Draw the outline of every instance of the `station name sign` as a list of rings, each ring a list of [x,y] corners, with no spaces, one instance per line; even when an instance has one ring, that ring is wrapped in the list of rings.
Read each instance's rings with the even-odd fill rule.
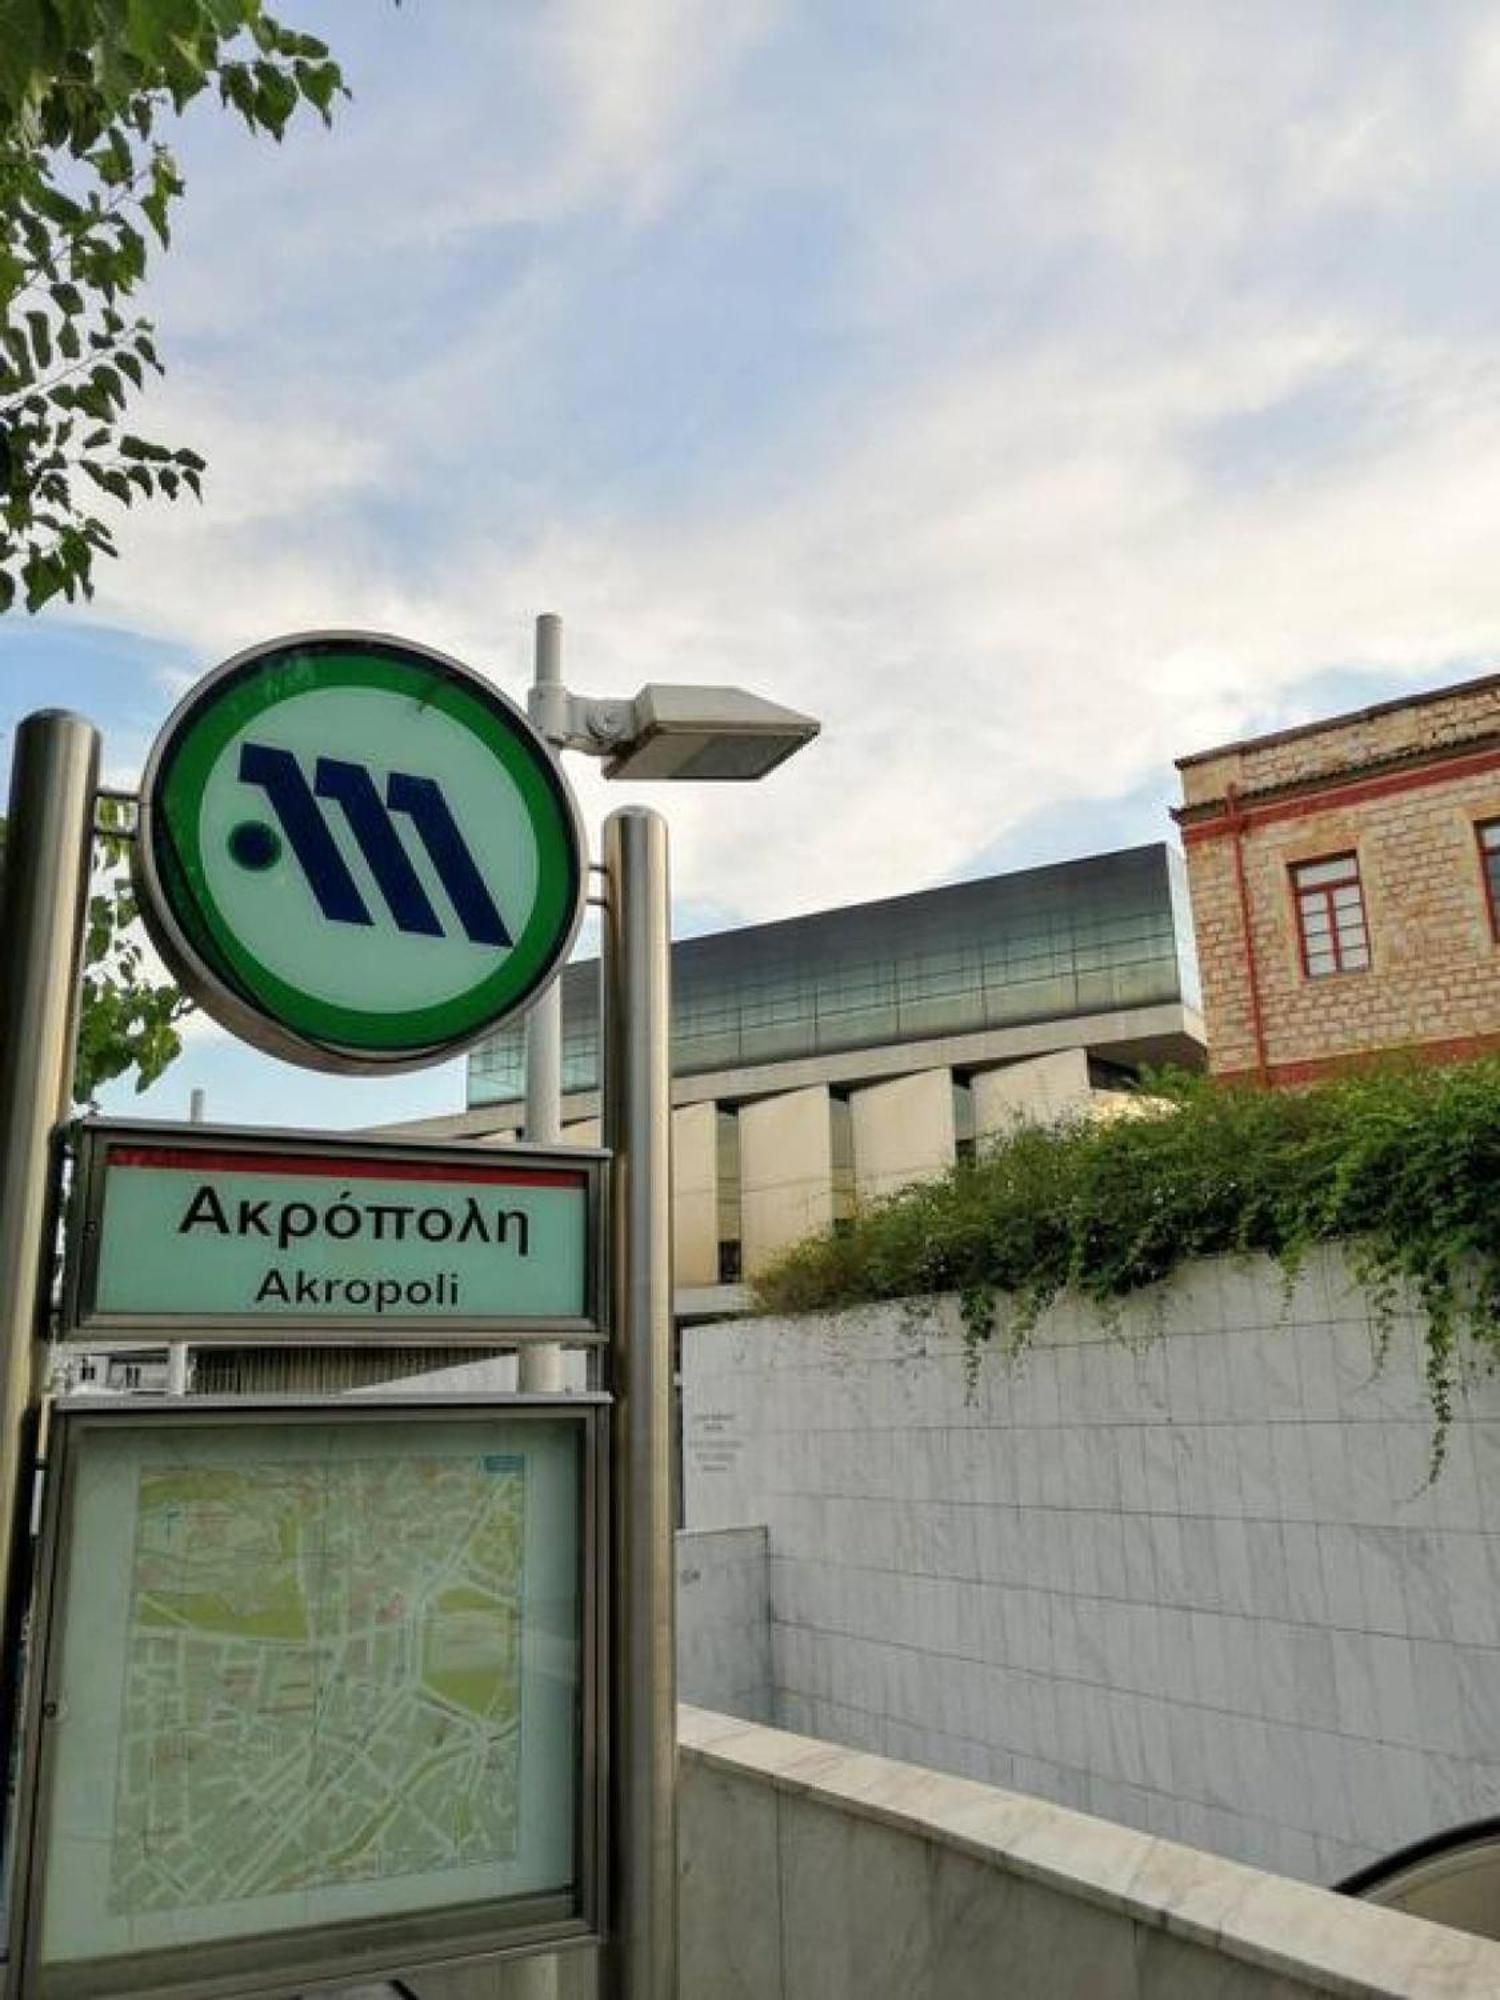
[[[425,1146],[189,1126],[90,1122],[79,1127],[62,1337],[94,1341],[178,1338],[199,1342],[253,1335],[282,1341],[392,1338],[434,1342],[600,1336],[599,1201],[602,1154],[521,1147]]]

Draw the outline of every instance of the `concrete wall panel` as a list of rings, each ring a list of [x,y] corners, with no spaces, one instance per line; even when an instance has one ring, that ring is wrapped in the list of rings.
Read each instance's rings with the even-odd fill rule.
[[[780,1252],[818,1230],[831,1226],[833,1215],[833,1170],[828,1089],[822,1085],[742,1105],[739,1115],[743,1271],[751,1278]]]
[[[673,1213],[675,1237],[675,1282],[680,1286],[696,1287],[716,1284],[719,1278],[718,1241],[717,1110],[712,1103],[680,1107],[672,1115],[673,1170]]]
[[[862,1200],[878,1199],[914,1182],[937,1177],[952,1166],[955,1155],[955,1131],[952,1072],[946,1068],[932,1069],[851,1092],[855,1189]]]
[[[1082,1048],[1066,1049],[1000,1068],[977,1072],[971,1078],[976,1138],[1002,1134],[1017,1122],[1049,1122],[1088,1110],[1091,1099],[1087,1054]]]

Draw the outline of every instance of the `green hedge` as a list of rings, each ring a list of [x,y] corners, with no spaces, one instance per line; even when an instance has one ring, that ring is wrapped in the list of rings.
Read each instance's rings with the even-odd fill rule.
[[[851,1224],[806,1241],[756,1280],[758,1300],[765,1309],[790,1314],[954,1291],[961,1298],[971,1372],[1006,1297],[1005,1338],[1015,1350],[1025,1344],[1045,1307],[1065,1289],[1083,1295],[1111,1319],[1122,1301],[1197,1256],[1266,1252],[1291,1276],[1313,1244],[1339,1241],[1370,1294],[1383,1346],[1398,1299],[1414,1294],[1424,1312],[1427,1384],[1435,1416],[1434,1467],[1441,1463],[1466,1342],[1473,1356],[1491,1364],[1500,1352],[1500,1058],[1449,1067],[1387,1066],[1294,1092],[1227,1086],[1179,1073],[1150,1079],[1161,1108],[1113,1122],[1020,1128],[942,1178],[858,1211]]]

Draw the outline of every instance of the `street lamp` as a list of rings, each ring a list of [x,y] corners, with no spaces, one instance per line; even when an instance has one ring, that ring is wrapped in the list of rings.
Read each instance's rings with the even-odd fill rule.
[[[537,618],[534,675],[528,698],[528,716],[555,751],[572,750],[604,760],[604,777],[613,780],[755,781],[769,773],[817,735],[821,725],[812,718],[733,686],[647,683],[632,699],[579,697],[564,686],[561,669],[561,618],[545,613]],[[552,982],[532,1008],[527,1024],[525,1136],[530,1143],[555,1144],[561,1137],[561,978]]]
[[[605,758],[605,778],[632,780],[754,781],[767,774],[819,733],[819,724],[809,717],[736,687],[649,683],[627,702],[574,696],[555,681],[537,679],[529,698],[530,718],[554,746]]]
[[[616,1452],[617,1543],[630,1541],[641,1601],[614,1668],[621,1681],[639,1680],[613,1750],[634,1830],[650,1832],[630,1861],[624,1893],[633,1973],[622,1974],[625,1990],[634,1997],[656,1978],[643,1969],[662,1954],[675,1965],[675,1812],[662,1741],[674,1728],[672,1660],[675,1636],[669,1495],[664,1481],[671,1440],[670,1270],[654,1285],[637,1286],[636,1328],[627,1345],[629,1423],[626,1450]],[[761,778],[819,733],[817,721],[734,687],[647,684],[630,700],[577,697],[561,681],[561,618],[547,613],[537,618],[534,678],[528,701],[529,718],[558,755],[567,749],[603,759],[606,779],[747,781]],[[545,986],[527,1018],[525,1137],[530,1144],[556,1145],[561,1137],[562,1063],[562,979]],[[520,1348],[518,1386],[524,1391],[556,1393],[565,1387],[561,1345],[531,1342]],[[640,1180],[666,1188],[669,1055],[664,1028],[655,1056],[660,1110],[654,1157]],[[515,2000],[556,2000],[555,1960],[535,1959],[515,1971]],[[666,955],[665,840],[655,846],[661,896],[655,932]],[[630,874],[623,838],[614,848],[614,861]],[[644,876],[628,900],[643,902]]]

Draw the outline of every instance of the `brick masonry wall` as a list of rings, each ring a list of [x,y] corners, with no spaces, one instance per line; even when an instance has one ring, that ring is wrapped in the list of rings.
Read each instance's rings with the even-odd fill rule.
[[[1385,1370],[1374,1374],[1366,1304],[1335,1255],[1311,1259],[1285,1309],[1279,1273],[1265,1263],[1203,1262],[1125,1314],[1126,1341],[1107,1337],[1089,1310],[1066,1303],[1050,1314],[1022,1368],[988,1350],[970,1400],[951,1308],[915,1326],[900,1306],[825,1320],[757,1321],[689,1330],[684,1347],[684,1466],[689,1527],[768,1526],[775,1719],[785,1727],[1019,1790],[1295,1876],[1331,1883],[1399,1845],[1500,1809],[1500,1378],[1481,1377],[1460,1410],[1444,1475],[1425,1483],[1430,1430],[1414,1321],[1399,1324]]]
[[[1500,775],[1491,771],[1343,805],[1333,792],[1319,811],[1250,825],[1243,846],[1268,1061],[1271,1065],[1317,1063],[1373,1049],[1500,1036],[1500,949],[1493,938],[1475,829],[1477,821],[1500,816]],[[1242,921],[1234,872],[1232,834],[1188,841],[1186,848],[1212,1068],[1219,1073],[1249,1070],[1256,1062]],[[1294,863],[1352,851],[1358,854],[1374,961],[1368,970],[1309,980],[1303,972],[1290,871]]]

